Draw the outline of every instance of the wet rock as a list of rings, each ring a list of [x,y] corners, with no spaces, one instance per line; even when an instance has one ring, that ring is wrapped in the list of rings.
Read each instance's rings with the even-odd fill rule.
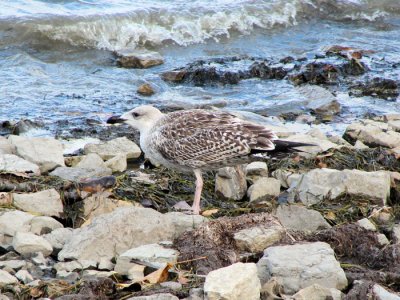
[[[339,263],[335,258],[334,250],[326,243],[320,242],[311,243],[280,246],[273,246],[268,248],[264,251],[264,255],[257,264],[259,277],[262,283],[267,282],[271,277],[275,277],[280,284],[283,285],[285,293],[292,294],[297,292],[301,289],[313,284],[318,284],[327,288],[335,288],[341,290],[347,286],[347,280],[344,272],[341,268]]]
[[[375,224],[373,224],[368,218],[364,218],[359,220],[355,223],[359,226],[364,228],[368,230],[375,231],[377,231]]]
[[[176,263],[179,254],[177,250],[166,248],[158,244],[147,244],[149,245],[144,245],[134,248],[128,250],[121,254],[117,259],[115,270],[121,270],[134,261],[153,267],[158,269],[166,265],[166,263]]]
[[[189,231],[194,229],[198,227],[204,223],[208,222],[208,219],[200,215],[191,215],[180,212],[170,212],[163,215],[173,224],[175,233],[174,232],[174,237],[178,237],[179,236],[186,231]]]
[[[63,228],[62,224],[56,220],[50,217],[46,216],[38,216],[33,218],[30,222],[30,232],[35,234],[40,235],[46,234],[52,232],[53,230]]]
[[[400,147],[400,133],[390,130],[388,123],[379,122],[371,120],[360,120],[360,121],[350,124],[346,129],[344,136],[345,139],[350,141],[350,142],[354,141],[359,140],[365,144],[372,147],[378,146],[382,146],[390,148]]]
[[[380,98],[388,100],[395,100],[399,95],[399,86],[397,82],[391,79],[379,78],[373,78],[373,79],[364,83],[359,83],[351,87],[351,94],[357,96],[371,96]]]
[[[117,138],[110,141],[104,143],[94,144],[89,144],[85,145],[84,150],[85,154],[93,153],[97,153],[103,160],[108,160],[114,157],[119,154],[125,154],[128,159],[132,158],[136,158],[141,155],[141,151],[139,147],[133,142],[129,140],[125,137],[120,137],[122,138]]]
[[[19,270],[15,275],[15,277],[19,279],[19,280],[25,284],[26,284],[33,281],[34,279],[30,273],[26,270]]]
[[[250,68],[250,75],[251,77],[255,77],[263,79],[282,79],[287,75],[287,71],[284,68],[280,67],[276,67],[270,66],[265,62],[255,62]]]
[[[342,74],[346,76],[346,75],[355,76],[361,75],[367,72],[368,71],[368,67],[362,62],[361,63],[358,59],[354,59],[352,58],[347,62],[341,65],[340,68],[342,72]]]
[[[140,296],[128,298],[127,300],[179,300],[179,298],[169,293],[158,293],[160,294],[156,294],[145,296]]]
[[[112,173],[111,169],[107,168],[87,169],[77,168],[59,167],[57,168],[49,174],[51,175],[59,177],[66,180],[78,182],[84,179],[96,177],[100,177],[112,175]]]
[[[27,119],[22,119],[15,124],[12,134],[17,135],[21,135],[30,131],[31,130],[40,128],[44,126],[45,125],[41,122],[34,121]]]
[[[387,237],[383,234],[378,234],[377,236],[377,240],[380,245],[382,246],[389,245],[390,243],[390,242]]]
[[[285,230],[282,226],[278,225],[271,226],[267,228],[261,226],[253,227],[246,229],[241,230],[235,233],[234,236],[235,243],[239,250],[255,253],[261,252],[265,249],[281,239],[285,232]]]
[[[161,55],[157,52],[144,50],[136,50],[132,51],[122,51],[116,52],[117,57],[117,64],[122,67],[127,68],[148,68],[159,65],[163,64],[164,60]]]
[[[249,182],[253,183],[259,179],[261,177],[268,177],[268,167],[266,163],[264,162],[256,162],[258,161],[250,163],[246,166],[245,170],[246,178]]]
[[[13,204],[18,208],[25,211],[30,212],[38,213],[47,216],[55,216],[59,217],[63,212],[63,204],[59,193],[54,189],[49,189],[34,193],[21,194],[13,193]]]
[[[114,157],[106,161],[105,164],[106,167],[111,169],[113,173],[116,172],[124,172],[127,168],[127,158],[125,154],[119,154]]]
[[[31,173],[35,175],[40,175],[40,170],[39,166],[31,162],[12,154],[1,154],[0,157],[0,171],[7,172],[12,172]]]
[[[378,284],[374,284],[373,289],[373,294],[376,298],[378,300],[400,300],[400,295],[397,293],[393,293],[386,290],[385,288]]]
[[[77,163],[75,167],[80,168],[87,169],[106,168],[106,166],[103,160],[98,154],[94,153],[88,153],[87,155],[83,157],[81,161],[78,163]]]
[[[138,93],[145,96],[150,96],[154,94],[155,92],[153,88],[150,84],[146,83],[144,84],[143,84],[137,89],[137,93]]]
[[[182,69],[183,70],[168,71],[161,74],[161,78],[165,81],[169,82],[178,83],[183,81],[187,73],[187,71]]]
[[[41,172],[45,173],[54,169],[59,166],[64,166],[63,147],[61,143],[58,140],[45,138],[30,138],[12,135],[10,135],[8,139],[13,146],[15,146],[16,152],[17,155],[39,166]]]
[[[277,209],[275,214],[281,223],[286,229],[305,232],[312,232],[317,231],[322,229],[326,229],[331,227],[318,211],[313,210],[299,205],[280,205]]]
[[[302,67],[301,71],[296,74],[290,75],[289,78],[295,85],[298,85],[306,83],[315,84],[320,84],[335,83],[338,79],[341,73],[340,68],[332,64],[320,62],[312,62]]]
[[[63,247],[66,242],[72,235],[73,229],[71,228],[60,228],[52,230],[50,233],[41,236],[45,239],[50,243],[53,248],[53,254],[58,254],[58,253]]]
[[[330,115],[335,115],[341,113],[341,107],[335,96],[328,90],[322,87],[313,85],[303,85],[305,86],[298,87],[297,91],[301,94],[307,99],[307,103],[306,107],[316,114],[321,116]]]
[[[0,270],[0,287],[2,287],[6,285],[13,284],[19,283],[18,282],[17,278],[16,278],[7,272],[3,270]]]
[[[275,197],[279,196],[280,192],[280,181],[274,178],[260,178],[251,186],[249,188],[247,192],[247,195],[250,200],[250,202],[256,202],[273,199]]]
[[[32,233],[21,232],[17,232],[13,239],[12,243],[13,249],[22,255],[28,255],[32,254],[36,252],[42,252],[45,257],[51,254],[53,250],[51,245],[42,237],[36,235]]]
[[[320,300],[324,299],[337,300],[342,300],[344,295],[341,291],[334,288],[327,288],[322,286],[318,284],[314,284],[302,289],[291,297],[291,299],[296,300]]]
[[[243,198],[246,193],[247,189],[247,184],[243,167],[239,166],[235,167],[226,167],[219,170],[216,176],[215,187],[215,191],[218,196],[224,199],[239,200]]]
[[[30,222],[34,216],[28,213],[23,212],[18,210],[12,210],[0,212],[0,232],[9,236],[14,236],[16,232],[28,232],[30,229]]]
[[[293,199],[298,199],[306,205],[310,205],[318,203],[324,199],[335,199],[343,195],[364,197],[369,200],[379,205],[385,205],[390,193],[390,175],[386,172],[382,171],[372,172],[368,172],[357,170],[345,170],[341,171],[332,169],[314,169],[303,175],[298,182],[294,182],[290,189],[290,197]]]
[[[257,269],[255,263],[236,263],[230,266],[212,271],[207,275],[204,287],[204,291],[207,299],[212,300],[222,299],[239,300],[245,299],[250,300],[256,300],[260,299],[260,291],[261,287],[260,282],[257,276]]]
[[[102,259],[109,259],[131,248],[146,244],[155,243],[164,240],[171,240],[175,232],[175,228],[170,218],[152,209],[135,207],[122,207],[108,214],[102,215],[94,218],[90,225],[74,230],[72,236],[66,243],[58,256],[59,260],[72,259],[78,260],[87,259],[94,260],[98,262]]]

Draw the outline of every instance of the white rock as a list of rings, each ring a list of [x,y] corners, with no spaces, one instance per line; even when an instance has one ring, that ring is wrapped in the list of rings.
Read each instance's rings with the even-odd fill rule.
[[[377,229],[375,225],[367,218],[364,218],[359,220],[355,223],[359,226],[364,228],[368,230],[375,231],[377,231]]]
[[[114,172],[124,172],[127,168],[127,159],[126,154],[119,154],[110,159],[105,162],[105,166],[111,169],[113,173]]]
[[[341,290],[347,286],[347,280],[345,274],[336,258],[333,250],[327,243],[319,242],[281,246],[273,246],[268,248],[264,251],[264,255],[257,264],[259,276],[262,283],[267,282],[271,277],[275,277],[280,284],[284,287],[284,292],[290,294],[295,293],[301,289],[313,284],[317,284],[329,288],[335,288]]]
[[[114,157],[119,154],[124,154],[128,159],[133,158],[138,158],[141,154],[141,150],[136,144],[125,137],[120,137],[122,138],[117,138],[107,142],[98,144],[87,144],[84,148],[85,154],[93,153],[97,153],[103,160],[108,160]]]
[[[392,121],[388,121],[389,129],[390,127],[393,131],[400,132],[400,120],[390,120]]]
[[[314,284],[302,289],[291,297],[290,299],[293,300],[324,300],[328,299],[333,300],[342,300],[342,299],[344,295],[341,291],[334,288],[327,288],[322,286],[318,284]]]
[[[45,138],[32,138],[10,135],[8,139],[13,146],[15,146],[16,152],[17,155],[33,163],[37,164],[40,168],[40,172],[47,172],[52,170],[59,166],[64,166],[63,147],[61,143],[58,140]]]
[[[17,278],[16,278],[7,272],[3,270],[0,270],[0,287],[2,287],[9,284],[13,284],[18,283],[18,282]]]
[[[158,244],[148,244],[133,248],[128,250],[121,254],[117,259],[116,269],[119,269],[119,265],[129,263],[133,260],[136,260],[141,262],[148,263],[155,268],[160,268],[164,266],[167,262],[173,263],[177,262],[177,260],[179,253],[177,250],[171,249],[166,248]]]
[[[26,270],[19,270],[15,275],[16,279],[17,278],[25,284],[26,284],[34,280],[34,279],[30,273]]]
[[[12,154],[1,154],[0,157],[0,171],[9,172],[11,172],[32,173],[36,175],[40,175],[40,170],[39,166],[29,161]]]
[[[175,233],[174,234],[174,238],[178,237],[180,235],[184,232],[190,230],[192,230],[196,228],[205,222],[208,222],[208,219],[200,215],[191,215],[180,212],[171,212],[164,214],[165,219],[166,218],[173,224]]]
[[[27,265],[26,261],[22,260],[18,260],[10,259],[12,260],[0,261],[0,268],[10,268],[16,271],[26,266]]]
[[[38,213],[47,216],[60,216],[63,212],[63,204],[59,193],[54,189],[49,189],[34,193],[21,194],[13,193],[13,202],[16,207],[22,210],[29,212]]]
[[[102,258],[111,260],[111,258],[129,249],[142,245],[159,242],[165,240],[172,240],[175,233],[175,228],[169,217],[149,208],[131,207],[121,207],[110,213],[102,215],[94,218],[91,224],[82,228],[74,230],[72,236],[66,243],[58,255],[60,261],[67,259],[77,259],[75,260],[90,259],[99,262]]]
[[[400,300],[400,295],[398,294],[391,293],[381,286],[377,284],[376,283],[373,287],[373,293],[375,297],[375,298],[372,299],[381,300]]]
[[[250,202],[259,201],[270,200],[275,197],[279,196],[280,192],[280,181],[274,178],[259,178],[254,184],[250,186],[247,192],[247,195],[250,200]]]
[[[99,177],[111,175],[112,173],[111,169],[107,168],[103,168],[87,169],[79,168],[73,167],[75,168],[63,167],[59,167],[50,173],[50,175],[55,176],[57,176],[63,179],[71,181],[79,181],[83,179],[95,177]]]
[[[12,243],[13,249],[22,255],[32,254],[36,252],[42,252],[45,257],[51,254],[53,250],[51,245],[43,237],[32,234],[34,233],[17,232],[13,239]]]
[[[344,194],[352,196],[360,196],[372,201],[381,206],[385,204],[390,195],[390,174],[384,171],[368,172],[357,170],[345,170],[341,171],[332,169],[314,169],[302,175],[302,177],[290,187],[290,196],[301,201],[306,205],[316,204],[324,199],[334,199]]]
[[[390,243],[390,242],[386,236],[384,235],[386,234],[379,234],[377,235],[378,243],[382,246],[389,245]]]
[[[215,191],[218,196],[224,198],[224,199],[241,200],[246,193],[247,188],[247,184],[243,168],[239,166],[235,168],[233,167],[226,167],[219,170],[216,176],[215,187]]]
[[[104,259],[100,259],[99,263],[98,264],[98,269],[101,270],[113,270],[115,266],[115,264],[113,264],[110,260]]]
[[[2,136],[0,138],[0,154],[15,154],[15,147],[10,143],[8,139]]]
[[[179,300],[179,298],[169,293],[161,293],[159,294],[155,294],[147,296],[140,296],[128,298],[127,300]]]
[[[23,212],[18,210],[12,210],[0,212],[0,232],[9,236],[14,236],[17,231],[24,232],[28,232],[30,229],[30,222],[34,216],[28,213]]]
[[[57,228],[59,229],[54,229],[51,233],[43,235],[42,237],[46,239],[51,245],[53,247],[53,251],[57,253],[62,249],[65,243],[72,235],[73,229],[71,228]]]
[[[236,263],[230,266],[212,271],[207,275],[204,286],[204,291],[208,300],[219,300],[223,299],[236,300],[256,300],[260,299],[260,291],[261,287],[260,282],[257,276],[257,266],[253,263]]]
[[[359,149],[368,149],[369,147],[359,140],[357,140],[354,145],[354,148]]]
[[[286,229],[299,231],[306,232],[313,232],[319,230],[326,229],[331,227],[318,211],[313,210],[299,205],[280,205],[277,209],[275,214],[281,223]]]
[[[276,242],[279,241],[285,232],[285,229],[281,226],[277,224],[277,225],[266,228],[260,226],[248,228],[239,231],[234,234],[234,238],[236,245],[240,250],[247,251],[255,253],[262,251]]]
[[[56,229],[63,228],[63,225],[59,222],[53,218],[45,216],[39,216],[33,218],[30,223],[31,227],[29,231],[34,234],[41,235],[49,233]]]
[[[80,168],[87,169],[106,168],[106,166],[103,160],[98,154],[94,153],[90,153],[85,156],[82,159],[75,167]]]

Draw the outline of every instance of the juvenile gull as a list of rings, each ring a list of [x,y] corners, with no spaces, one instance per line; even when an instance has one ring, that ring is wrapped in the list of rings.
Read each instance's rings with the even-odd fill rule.
[[[294,147],[305,146],[309,144],[298,143],[279,140],[275,133],[271,131],[268,127],[248,122],[226,112],[201,110],[197,109],[180,111],[164,114],[154,107],[146,105],[136,108],[120,116],[110,118],[107,123],[125,123],[140,131],[140,144],[141,148],[148,158],[169,168],[173,168],[185,172],[194,172],[196,179],[196,187],[193,205],[192,207],[194,214],[199,214],[201,193],[203,185],[202,171],[209,170],[214,170],[227,166],[232,166],[251,161],[251,155],[262,152],[285,152]]]

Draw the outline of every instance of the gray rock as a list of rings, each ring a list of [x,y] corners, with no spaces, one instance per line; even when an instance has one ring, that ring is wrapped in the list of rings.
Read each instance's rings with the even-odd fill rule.
[[[381,300],[400,300],[400,295],[398,294],[392,293],[386,290],[385,288],[378,284],[375,284],[373,287],[373,293],[375,297],[375,298],[372,299]]]
[[[121,207],[110,213],[102,215],[94,218],[90,225],[75,230],[58,255],[59,260],[72,259],[78,260],[89,259],[98,262],[103,258],[111,260],[111,258],[122,253],[127,250],[138,246],[152,243],[156,243],[163,240],[172,240],[175,233],[175,227],[169,217],[149,208],[131,207]]]
[[[245,229],[239,231],[234,234],[234,238],[236,245],[240,250],[252,252],[257,253],[262,251],[276,242],[280,240],[285,232],[284,228],[278,224],[267,228],[261,226],[253,227]]]
[[[287,229],[291,230],[295,230],[305,232],[313,232],[319,230],[326,229],[331,227],[322,216],[319,212],[311,209],[307,209],[306,207],[297,205],[280,205],[277,209],[275,214],[278,219],[283,226]]]
[[[58,192],[54,189],[49,189],[34,193],[21,194],[13,193],[13,202],[16,207],[22,210],[41,214],[47,216],[60,216],[63,212],[63,204],[60,196]]]
[[[32,173],[36,175],[40,175],[40,170],[39,166],[29,161],[12,154],[1,154],[0,157],[0,171],[7,172],[15,172],[28,173]]]
[[[155,294],[147,296],[140,296],[128,298],[127,300],[179,300],[179,298],[169,293],[161,293],[159,294]]]
[[[44,238],[50,243],[53,248],[53,250],[54,254],[57,254],[63,247],[65,243],[72,235],[73,229],[71,228],[59,228],[53,230],[49,233],[42,236]]]
[[[106,166],[103,160],[98,154],[94,153],[88,153],[87,155],[82,158],[82,160],[74,167],[85,169],[89,169],[106,168]]]
[[[52,170],[59,166],[64,166],[63,147],[61,143],[58,140],[45,138],[32,138],[10,135],[8,139],[13,146],[15,146],[16,152],[17,155],[39,166],[42,173],[44,173]]]
[[[0,288],[6,285],[13,284],[19,283],[18,282],[17,278],[16,278],[7,272],[3,270],[0,270]]]
[[[60,271],[58,273],[57,271],[56,278],[59,279],[64,280],[68,282],[73,283],[79,280],[80,279],[80,275],[76,272]]]
[[[82,273],[82,279],[89,278],[97,277],[106,278],[112,278],[116,273],[117,272],[111,271],[107,271],[89,270],[84,270]]]
[[[340,196],[346,194],[352,196],[360,196],[372,201],[381,206],[385,205],[390,195],[390,174],[384,171],[368,172],[357,170],[345,170],[341,171],[332,169],[314,169],[305,174],[296,182],[290,187],[290,197],[297,199],[307,205],[315,204],[325,199],[335,199]]]
[[[260,299],[260,292],[261,288],[260,281],[257,276],[257,266],[253,263],[236,263],[230,266],[212,271],[206,276],[204,287],[204,291],[207,299],[212,300],[220,299],[239,300],[256,300]]]
[[[14,236],[17,231],[22,232],[28,232],[30,229],[30,222],[34,216],[28,213],[23,212],[18,210],[12,210],[0,212],[0,232],[9,236]]]
[[[120,51],[116,52],[117,58],[118,56],[117,63],[121,66],[127,68],[148,68],[154,66],[160,65],[164,63],[162,56],[157,52],[145,50],[133,50],[128,51],[124,50],[125,51]]]
[[[253,183],[259,179],[261,177],[268,177],[268,167],[266,163],[257,161],[251,163],[246,166],[245,170],[246,178],[249,182]]]
[[[114,157],[110,159],[105,162],[106,167],[110,168],[112,171],[113,172],[124,172],[127,168],[127,158],[125,154],[119,154]]]
[[[132,262],[130,262],[130,259],[125,260],[123,264],[124,259],[121,259],[119,264],[117,263],[114,269],[114,271],[121,275],[123,275],[127,276],[130,280],[134,281],[139,280],[144,277],[144,271],[146,266]]]
[[[381,246],[389,245],[390,243],[390,242],[386,236],[385,234],[379,233],[381,234],[377,234],[377,238],[378,242]]]
[[[334,148],[339,148],[340,146],[336,144],[333,143],[327,139],[322,139],[305,134],[294,134],[284,139],[286,140],[296,142],[306,143],[316,145],[314,146],[299,147],[295,148],[298,149],[303,152],[311,154],[316,154],[320,152],[326,151],[329,149]]]
[[[27,265],[26,261],[22,260],[10,259],[12,260],[0,261],[0,268],[10,268],[14,270],[15,271],[19,270],[19,269],[23,268]]]
[[[71,272],[76,271],[80,271],[85,269],[94,268],[97,266],[96,263],[95,263],[91,261],[71,261],[67,262],[59,262],[55,264],[54,264],[53,268],[58,272],[63,271]]]
[[[0,138],[0,154],[15,154],[15,147],[10,143],[8,139],[2,136]]]
[[[336,135],[333,135],[328,137],[328,140],[335,144],[344,146],[349,147],[351,147],[351,144],[340,136]]]
[[[184,232],[190,230],[192,230],[196,228],[205,222],[208,222],[208,219],[200,215],[191,215],[180,212],[171,212],[164,214],[165,219],[166,218],[173,224],[175,233],[174,234],[174,238],[178,237],[180,235]]]
[[[284,292],[290,294],[296,293],[301,289],[313,284],[317,284],[329,288],[335,288],[341,290],[347,286],[347,280],[345,274],[336,258],[333,250],[327,243],[319,242],[281,246],[273,246],[268,248],[264,251],[264,255],[257,264],[259,277],[262,283],[267,282],[271,277],[275,277],[284,288]]]
[[[36,252],[42,252],[45,257],[51,254],[53,250],[51,245],[42,237],[36,235],[32,233],[21,232],[17,232],[13,239],[12,244],[14,250],[23,255],[27,255],[32,254]]]
[[[377,231],[375,224],[373,224],[368,218],[364,218],[359,220],[355,223],[359,226],[364,228],[368,230],[375,231]]]
[[[250,186],[247,192],[247,195],[250,200],[250,202],[269,200],[273,199],[275,197],[279,196],[280,192],[280,181],[274,178],[259,178],[254,184]]]
[[[181,290],[182,288],[182,284],[178,282],[171,281],[168,281],[160,283],[160,286],[166,288],[177,291],[177,290]]]
[[[400,242],[400,224],[394,224],[392,231],[392,235],[394,243],[399,244]]]
[[[144,83],[138,87],[137,92],[138,93],[145,96],[150,96],[154,94],[155,92],[153,86],[148,83]]]
[[[340,300],[342,299],[344,295],[341,291],[334,288],[327,288],[322,286],[318,284],[314,284],[302,289],[291,297],[290,299],[295,300],[324,300],[328,299],[333,300]]]
[[[19,280],[25,284],[26,284],[33,281],[34,279],[30,273],[26,270],[19,270],[15,275],[15,277],[19,279]]]
[[[30,225],[31,225],[30,232],[35,234],[40,235],[46,234],[52,232],[53,230],[63,228],[62,224],[56,220],[50,217],[44,216],[37,216],[39,217],[35,217],[31,220]]]
[[[50,175],[55,176],[57,176],[63,179],[71,181],[79,181],[83,179],[95,177],[101,177],[111,175],[112,173],[111,169],[107,168],[87,169],[77,168],[59,167],[50,173]]]
[[[239,166],[237,167],[226,167],[219,170],[216,176],[215,187],[215,191],[218,196],[224,198],[222,199],[241,200],[246,193],[247,188],[247,184],[243,168]]]
[[[125,137],[120,137],[122,138],[117,138],[110,141],[104,143],[94,144],[89,144],[85,145],[84,150],[85,154],[93,153],[97,153],[103,160],[108,160],[114,157],[119,154],[124,154],[128,159],[133,158],[138,158],[141,154],[141,150],[136,144]]]
[[[279,169],[278,169],[271,173],[273,177],[280,181],[282,187],[287,188],[289,188],[293,183],[298,181],[301,178],[301,174],[295,173],[294,173],[290,171]]]
[[[341,107],[335,96],[328,90],[322,87],[315,85],[303,85],[305,86],[298,87],[297,91],[306,97],[307,101],[308,101],[307,108],[317,114],[325,116],[326,115],[334,115],[340,113]]]

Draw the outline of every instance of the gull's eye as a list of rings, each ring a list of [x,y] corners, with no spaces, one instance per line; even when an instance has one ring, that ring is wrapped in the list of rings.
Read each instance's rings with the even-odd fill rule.
[[[140,116],[140,114],[136,112],[132,112],[132,116],[135,118]]]

